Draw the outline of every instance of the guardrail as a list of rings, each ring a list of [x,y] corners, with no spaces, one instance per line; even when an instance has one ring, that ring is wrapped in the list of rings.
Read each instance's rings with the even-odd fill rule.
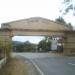
[[[6,58],[4,58],[0,60],[0,70],[2,67],[6,62]]]

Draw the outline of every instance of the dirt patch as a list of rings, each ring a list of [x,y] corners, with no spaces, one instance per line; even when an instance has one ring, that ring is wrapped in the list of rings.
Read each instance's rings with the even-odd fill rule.
[[[27,61],[18,59],[12,59],[11,61],[4,66],[3,67],[0,71],[0,75],[30,75],[29,71],[28,71],[30,66],[29,65]]]

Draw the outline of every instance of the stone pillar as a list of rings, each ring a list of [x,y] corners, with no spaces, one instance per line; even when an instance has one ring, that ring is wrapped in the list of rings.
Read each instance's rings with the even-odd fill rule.
[[[3,49],[4,53],[4,56],[9,58],[10,56],[10,55],[11,50],[12,46],[11,42],[12,44],[11,39],[11,31],[8,29],[0,29],[0,43],[3,47],[4,51]]]
[[[67,31],[64,39],[64,55],[75,55],[75,32],[73,31]]]

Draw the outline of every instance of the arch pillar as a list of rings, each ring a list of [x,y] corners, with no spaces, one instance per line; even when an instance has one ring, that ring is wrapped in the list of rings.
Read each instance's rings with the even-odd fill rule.
[[[75,32],[73,31],[69,31],[65,32],[64,45],[64,53],[63,51],[64,55],[75,55]]]
[[[9,58],[10,56],[11,48],[12,48],[11,35],[11,30],[7,29],[0,29],[0,44],[2,45],[3,49],[4,57],[5,57]]]

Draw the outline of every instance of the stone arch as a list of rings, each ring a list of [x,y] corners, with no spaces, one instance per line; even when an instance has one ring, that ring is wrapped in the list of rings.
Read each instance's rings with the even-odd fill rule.
[[[68,36],[69,36],[70,38],[69,33],[73,32],[71,31],[70,30],[70,29],[63,25],[60,25],[60,24],[47,19],[39,17],[32,17],[34,18],[30,18],[16,21],[5,23],[3,23],[1,27],[1,32],[0,30],[1,34],[5,34],[4,35],[0,36],[4,38],[1,38],[4,40],[6,37],[7,35],[7,40],[8,38],[10,42],[11,37],[17,35],[17,36],[26,35],[26,36],[29,35],[40,35],[43,36],[41,35],[45,36],[43,35],[48,36],[62,36],[65,38],[63,39],[64,45],[64,53],[65,55],[69,55],[70,53],[70,52],[71,51],[66,49],[68,49],[68,45],[67,42],[68,44],[67,38],[68,40]],[[67,35],[65,34],[69,34],[68,35]],[[68,51],[69,51],[68,53],[67,51]],[[5,38],[4,36],[5,35]]]

